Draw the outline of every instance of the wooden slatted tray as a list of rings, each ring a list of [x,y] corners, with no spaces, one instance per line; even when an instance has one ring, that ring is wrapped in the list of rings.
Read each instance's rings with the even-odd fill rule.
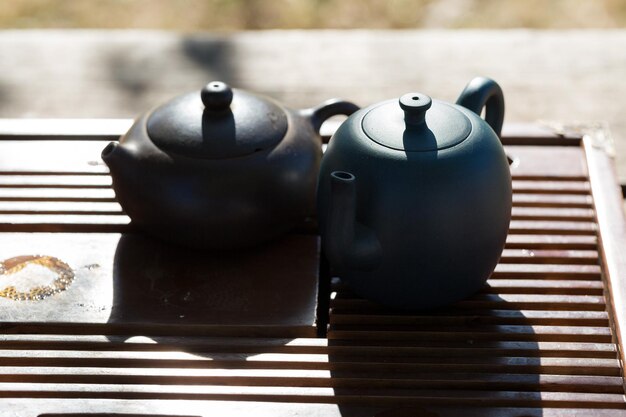
[[[203,270],[218,268],[216,261],[178,253],[167,263],[150,263],[150,254],[164,254],[172,250],[136,234],[115,199],[106,169],[98,158],[106,140],[115,138],[115,133],[89,132],[45,135],[45,128],[33,121],[31,128],[0,134],[0,258],[38,251],[58,256],[76,268],[76,278],[67,291],[40,301],[0,300],[0,410],[14,416],[102,416],[116,413],[129,416],[407,416],[626,416],[623,371],[624,298],[626,269],[620,253],[626,248],[626,234],[618,186],[600,134],[558,136],[532,126],[506,127],[503,141],[513,162],[514,209],[510,232],[502,259],[485,289],[475,296],[444,310],[409,314],[391,311],[359,298],[323,268],[318,289],[319,240],[306,226],[287,243],[261,255],[249,254],[245,279],[275,280],[277,288],[235,287],[246,294],[279,290],[285,283],[293,295],[255,306],[250,314],[233,319],[240,311],[211,310],[206,303],[183,303],[187,292],[175,291],[179,304],[141,298],[148,292],[168,285],[141,271],[165,270],[169,276],[180,275],[189,295],[201,287],[211,306],[219,303],[215,287],[204,288]],[[116,298],[115,276],[123,264],[124,276],[144,276]],[[132,248],[122,263],[116,253],[122,239]],[[280,270],[271,267],[285,258],[299,261]],[[183,273],[176,270],[180,260],[193,265]],[[281,310],[274,307],[293,298],[293,306]]]

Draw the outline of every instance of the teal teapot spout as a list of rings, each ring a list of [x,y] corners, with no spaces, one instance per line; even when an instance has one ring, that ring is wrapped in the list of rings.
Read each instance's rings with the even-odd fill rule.
[[[332,263],[337,266],[358,270],[371,270],[378,267],[381,257],[381,248],[373,230],[357,222],[355,217],[356,209],[356,185],[355,177],[350,173],[339,171],[331,172],[331,194],[328,224],[327,228],[332,234],[332,238],[327,240],[327,251]]]
[[[322,160],[318,188],[318,215],[324,250],[334,274],[343,279],[360,296],[393,308],[414,310],[445,306],[479,291],[493,271],[503,250],[511,217],[512,191],[509,163],[499,138],[504,116],[503,92],[495,81],[485,78],[476,78],[469,83],[455,105],[435,100],[422,93],[412,93],[359,110],[346,120],[331,139]],[[484,107],[486,120],[479,116]]]

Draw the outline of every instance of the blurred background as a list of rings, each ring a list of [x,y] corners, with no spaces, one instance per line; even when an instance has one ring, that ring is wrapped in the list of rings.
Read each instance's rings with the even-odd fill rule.
[[[94,28],[103,29],[122,28],[161,29],[183,31],[228,31],[266,29],[314,29],[337,28],[341,29],[362,28],[395,29],[418,28],[527,28],[560,29],[583,28],[618,28],[626,26],[626,2],[622,0],[273,0],[22,0],[3,0],[0,4],[0,26],[4,28]]]
[[[134,118],[175,95],[198,89],[211,80],[222,80],[236,87],[267,95],[292,108],[311,107],[331,97],[342,97],[363,106],[416,90],[446,101],[454,101],[470,79],[480,74],[497,80],[504,90],[507,108],[505,122],[539,123],[558,130],[566,126],[608,125],[614,137],[620,181],[626,184],[626,28],[626,0],[178,0],[0,0],[0,118]]]

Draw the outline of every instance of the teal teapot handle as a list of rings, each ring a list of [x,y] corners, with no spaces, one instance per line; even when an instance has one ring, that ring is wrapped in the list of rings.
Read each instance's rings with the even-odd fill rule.
[[[501,88],[494,80],[484,77],[476,77],[469,82],[457,100],[456,104],[464,107],[479,115],[481,114],[483,107],[486,107],[485,120],[489,124],[496,134],[500,137],[503,124],[505,108],[503,92]]]

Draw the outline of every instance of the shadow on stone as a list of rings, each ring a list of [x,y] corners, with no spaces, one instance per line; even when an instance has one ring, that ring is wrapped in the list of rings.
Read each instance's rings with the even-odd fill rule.
[[[209,38],[197,36],[190,36],[184,38],[182,42],[182,51],[186,58],[191,62],[199,69],[206,73],[208,78],[214,78],[229,84],[237,80],[237,65],[233,48],[232,43],[225,39],[217,38]],[[208,82],[213,80],[206,80]]]
[[[178,39],[170,44],[148,43],[131,44],[122,48],[114,48],[102,59],[106,67],[113,99],[133,116],[146,112],[156,105],[170,99],[175,96],[200,88],[205,84],[214,80],[221,80],[229,82],[236,77],[237,70],[233,57],[230,40],[219,38],[195,37],[191,36]]]

